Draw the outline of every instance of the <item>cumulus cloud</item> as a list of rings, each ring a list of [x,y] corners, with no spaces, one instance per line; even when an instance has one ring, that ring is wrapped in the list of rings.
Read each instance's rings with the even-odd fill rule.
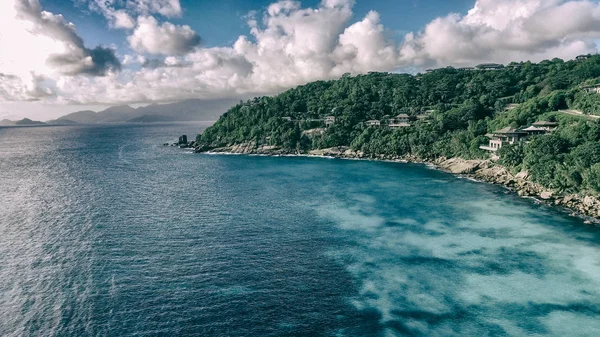
[[[127,1],[113,0],[78,0],[88,4],[89,8],[104,15],[112,28],[123,29],[133,29],[137,23],[135,19],[139,16],[148,16],[154,14],[158,14],[169,18],[181,16],[182,10],[179,0],[131,0]]]
[[[43,25],[46,37],[50,36],[68,47],[57,50],[46,47],[46,62],[65,76],[48,76],[44,82],[53,81],[52,92],[56,99],[84,103],[110,103],[141,102],[193,98],[218,98],[259,94],[272,94],[309,81],[336,78],[347,72],[355,74],[373,71],[398,71],[448,65],[472,65],[483,62],[536,61],[554,57],[571,58],[577,55],[597,51],[595,42],[600,36],[600,4],[590,1],[544,0],[476,0],[472,9],[465,14],[450,14],[434,19],[419,31],[406,34],[403,40],[398,40],[383,26],[379,13],[372,11],[357,20],[353,12],[354,0],[322,0],[316,7],[306,8],[298,1],[285,0],[274,2],[262,12],[253,12],[247,16],[249,34],[238,38],[230,47],[199,48],[200,38],[191,28],[162,21],[159,17],[181,16],[182,10],[178,0],[92,0],[110,20],[111,27],[130,29],[128,41],[133,53],[123,57],[124,70],[120,73],[113,72],[120,64],[118,59],[113,59],[109,50],[86,50],[74,29],[60,16],[35,10],[29,21]],[[36,69],[40,62],[33,58],[29,63]],[[19,1],[37,4],[37,0]],[[105,77],[89,77],[97,74],[105,74]],[[0,72],[10,73],[0,67]]]
[[[171,55],[181,55],[190,52],[200,44],[200,37],[188,26],[178,26],[168,22],[160,23],[153,17],[139,17],[137,26],[132,35],[128,37],[131,48],[138,52],[143,53]]]
[[[572,58],[578,54],[597,51],[594,39],[600,37],[600,4],[588,1],[539,0],[478,0],[467,15],[452,14],[434,20],[427,25],[421,34],[407,33],[401,52],[401,63],[409,63],[433,65],[462,64],[471,64],[484,61],[507,62],[515,60],[539,60],[549,57]]]
[[[90,49],[86,48],[82,39],[76,32],[74,25],[66,21],[62,15],[57,15],[43,10],[38,0],[16,0],[13,9],[15,13],[13,19],[25,21],[27,32],[34,37],[39,36],[45,36],[59,45],[55,52],[46,55],[46,64],[61,74],[72,75],[83,74],[97,76],[102,76],[111,71],[119,71],[121,66],[112,49],[101,47]],[[12,48],[17,48],[20,53],[28,53],[27,45],[22,44],[8,46]]]
[[[20,101],[37,101],[47,97],[53,96],[54,92],[49,88],[44,86],[44,82],[45,78],[43,76],[32,74],[23,78],[13,75],[0,73],[0,100],[11,101],[19,100]]]

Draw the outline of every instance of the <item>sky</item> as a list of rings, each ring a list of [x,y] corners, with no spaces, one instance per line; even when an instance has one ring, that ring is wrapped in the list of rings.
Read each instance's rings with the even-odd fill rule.
[[[372,71],[404,72],[415,73],[431,67],[475,65],[484,62],[538,61],[556,57],[571,59],[578,55],[597,52],[600,39],[600,0],[312,0],[300,1],[280,0],[0,0],[0,118],[20,119],[24,117],[46,120],[78,110],[99,110],[112,105],[136,105],[189,99],[246,98],[258,95],[271,95],[311,81],[338,78],[345,73],[360,74]]]

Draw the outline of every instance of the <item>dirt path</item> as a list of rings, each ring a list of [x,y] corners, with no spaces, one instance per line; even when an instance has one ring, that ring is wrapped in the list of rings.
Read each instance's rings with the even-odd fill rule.
[[[576,116],[587,118],[593,120],[595,120],[600,119],[600,116],[593,115],[589,115],[583,114],[583,112],[576,110],[559,110],[559,112],[571,115]]]

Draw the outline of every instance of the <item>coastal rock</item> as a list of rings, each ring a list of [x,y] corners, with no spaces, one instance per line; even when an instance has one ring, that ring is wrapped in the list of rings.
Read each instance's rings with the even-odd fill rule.
[[[548,200],[553,198],[553,194],[555,194],[551,191],[545,191],[541,193],[540,196],[541,199]]]
[[[346,152],[349,148],[344,146],[339,146],[341,147],[334,147],[330,148],[313,150],[309,151],[308,155],[320,156],[324,156],[339,157]]]
[[[529,178],[529,171],[525,170],[524,170],[515,175],[516,180],[517,179],[526,180]]]
[[[583,200],[583,205],[588,206],[586,207],[591,207],[595,205],[597,201],[593,197],[589,196],[586,196]]]
[[[466,160],[459,158],[453,158],[440,163],[439,165],[441,168],[455,174],[466,174],[473,173],[481,165],[483,161],[477,160]]]

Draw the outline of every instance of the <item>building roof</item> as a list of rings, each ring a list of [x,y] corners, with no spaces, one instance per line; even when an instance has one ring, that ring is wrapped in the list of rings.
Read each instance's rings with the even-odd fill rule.
[[[557,126],[560,124],[556,122],[543,121],[539,121],[534,123],[533,122],[533,126]]]
[[[480,64],[476,66],[476,67],[480,69],[487,68],[499,68],[504,66],[502,64],[490,63],[483,63],[485,64]]]
[[[531,132],[536,131],[546,131],[546,129],[542,128],[536,127],[532,125],[527,128],[526,128],[521,131],[526,131],[530,132],[531,130]]]
[[[367,123],[380,123],[380,121],[378,120],[368,120]]]
[[[515,128],[509,127],[508,127],[498,130],[495,131],[494,134],[522,134],[527,132]]]
[[[400,114],[395,117],[397,118],[407,118],[411,117],[407,114]]]

